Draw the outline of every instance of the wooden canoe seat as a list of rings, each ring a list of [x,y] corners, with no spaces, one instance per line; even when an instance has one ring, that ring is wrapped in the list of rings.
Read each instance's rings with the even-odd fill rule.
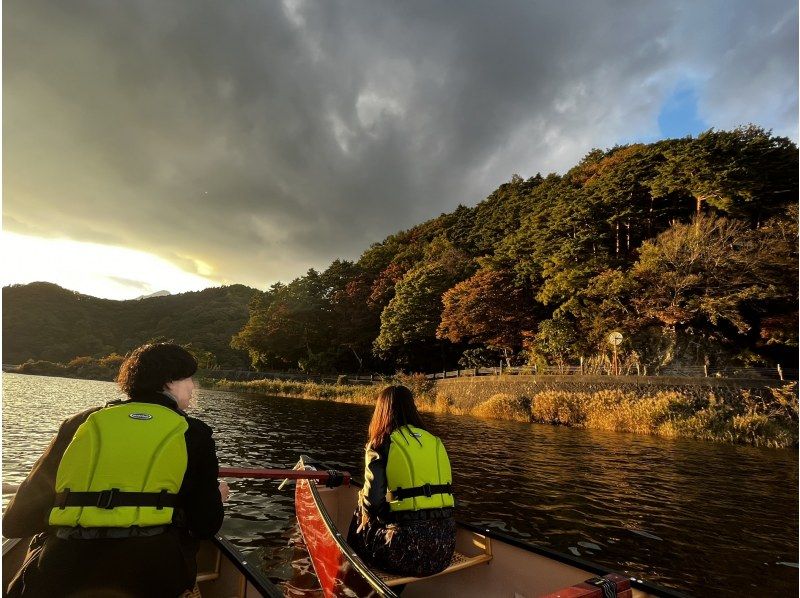
[[[473,556],[468,556],[456,551],[455,551],[448,567],[442,571],[429,577],[414,577],[397,575],[376,569],[372,570],[387,586],[392,587],[412,583],[432,577],[446,575],[452,573],[483,563],[487,563],[492,560],[491,543],[491,539],[487,537],[474,534],[474,545],[483,549],[483,552]]]

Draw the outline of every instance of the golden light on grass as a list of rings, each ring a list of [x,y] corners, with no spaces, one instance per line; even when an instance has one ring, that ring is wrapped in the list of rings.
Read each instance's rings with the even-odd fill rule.
[[[526,383],[513,381],[479,381],[484,388],[481,393],[466,379],[433,382],[421,376],[399,375],[395,382],[417,387],[415,394],[420,411],[471,415],[484,418],[673,437],[683,437],[768,447],[795,447],[798,443],[797,426],[798,406],[797,383],[788,383],[780,387],[766,386],[754,389],[727,387],[708,388],[689,384],[672,388],[627,385],[599,388],[579,383],[567,383],[563,389],[549,388],[536,390]],[[312,382],[276,380],[232,381],[205,380],[205,384],[218,389],[372,405],[383,382],[373,385],[327,384]]]

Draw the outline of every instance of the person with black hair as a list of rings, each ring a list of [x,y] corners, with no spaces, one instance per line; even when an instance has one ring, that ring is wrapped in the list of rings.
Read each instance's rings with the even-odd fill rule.
[[[19,488],[3,515],[3,534],[7,537],[33,537],[24,565],[8,587],[8,596],[176,596],[195,587],[198,540],[211,537],[220,529],[229,492],[226,483],[218,481],[218,462],[211,427],[185,413],[191,402],[197,362],[184,348],[168,342],[137,347],[122,364],[116,381],[128,398],[78,413],[63,422],[57,434]]]

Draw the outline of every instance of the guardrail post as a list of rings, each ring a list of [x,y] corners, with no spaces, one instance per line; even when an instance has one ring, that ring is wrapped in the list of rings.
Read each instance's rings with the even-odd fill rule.
[[[708,377],[708,365],[706,364],[705,363],[703,367],[704,371],[704,377]]]
[[[780,364],[777,364],[777,370],[779,377],[779,378],[782,382],[784,379],[784,375]]]

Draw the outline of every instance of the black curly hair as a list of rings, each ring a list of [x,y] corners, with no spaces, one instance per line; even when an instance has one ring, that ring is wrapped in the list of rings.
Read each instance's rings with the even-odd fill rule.
[[[198,365],[196,359],[185,349],[177,344],[169,343],[155,343],[142,345],[136,349],[125,359],[120,368],[117,379],[117,383],[123,392],[131,398],[143,393],[152,392],[161,392],[167,383],[191,377],[197,370]]]

